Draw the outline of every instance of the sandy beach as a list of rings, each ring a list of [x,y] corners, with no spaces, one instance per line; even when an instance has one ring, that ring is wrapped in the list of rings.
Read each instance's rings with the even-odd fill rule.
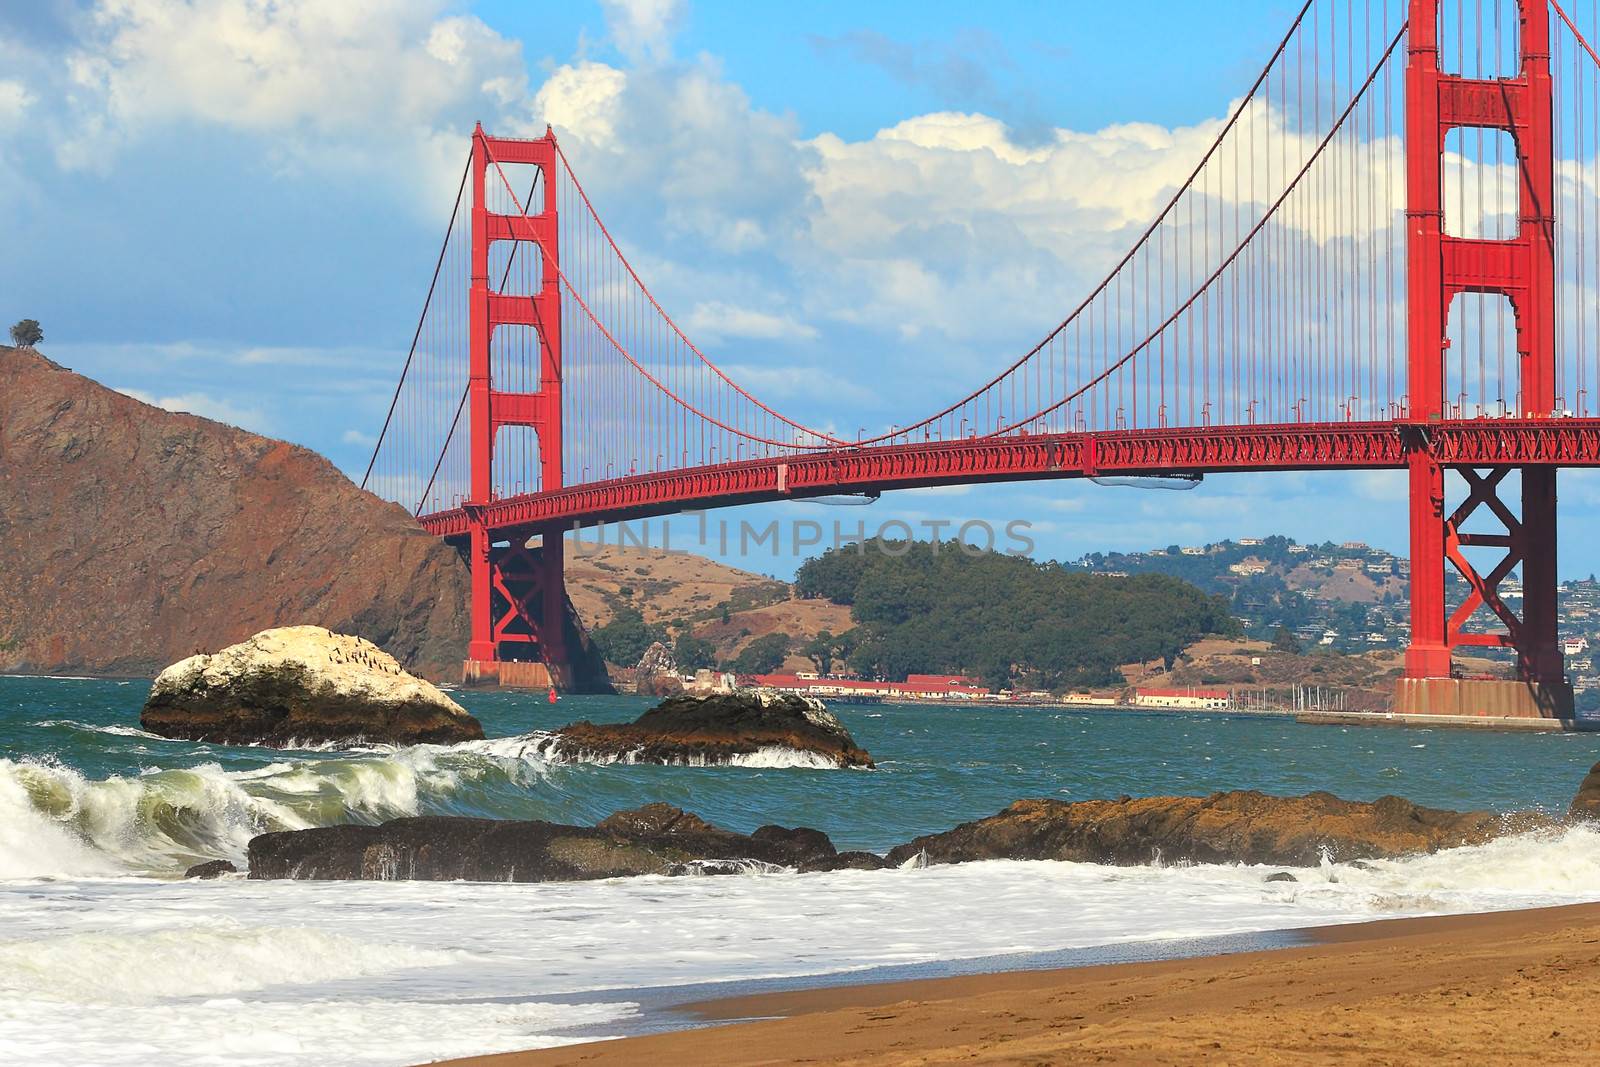
[[[1175,961],[962,977],[761,995],[700,1004],[693,1010],[716,1026],[667,1034],[454,1061],[455,1067],[544,1067],[567,1065],[844,1063],[848,1064],[1023,1063],[1281,1063],[1285,1064],[1600,1063],[1600,1023],[1587,1008],[1600,994],[1600,904],[1512,912],[1386,921],[1308,931],[1314,943],[1304,947]]]

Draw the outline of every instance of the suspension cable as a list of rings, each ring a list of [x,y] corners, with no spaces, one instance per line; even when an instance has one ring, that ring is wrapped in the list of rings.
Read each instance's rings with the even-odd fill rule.
[[[458,191],[430,284],[411,344],[385,418],[382,429],[360,484],[361,488],[365,489],[374,467],[397,406],[407,375],[412,364],[449,244],[471,166],[470,152],[458,186]]]

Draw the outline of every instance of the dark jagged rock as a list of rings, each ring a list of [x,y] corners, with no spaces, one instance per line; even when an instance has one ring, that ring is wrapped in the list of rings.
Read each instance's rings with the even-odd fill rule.
[[[700,697],[686,694],[671,697],[630,724],[597,725],[583,720],[560,728],[544,743],[543,750],[551,755],[579,760],[674,764],[722,764],[772,748],[813,754],[841,767],[873,767],[872,757],[858,746],[846,728],[820,701],[794,695],[758,691]]]
[[[1570,815],[1575,818],[1584,819],[1600,819],[1600,763],[1596,763],[1583,780],[1570,806]]]
[[[1369,803],[1346,801],[1323,791],[1286,799],[1252,791],[1234,791],[1202,797],[1158,797],[1112,801],[1069,802],[1041,799],[1019,801],[996,815],[898,846],[886,857],[892,865],[921,857],[930,863],[953,863],[989,859],[1050,859],[1126,865],[1165,862],[1245,863],[1296,866],[1316,865],[1324,854],[1337,862],[1359,858],[1389,858],[1484,842],[1509,829],[1530,829],[1539,824],[1539,816],[1523,815],[1515,826],[1489,812],[1462,813],[1421,807],[1399,797],[1387,796]]]
[[[1296,876],[1289,872],[1284,871],[1280,871],[1269,875],[1264,880],[1269,883],[1278,882],[1298,882]]]
[[[768,826],[748,836],[721,829],[675,807],[658,803],[612,815],[592,828],[538,821],[508,821],[450,817],[420,817],[395,820],[376,826],[341,826],[262,834],[248,845],[249,878],[514,881],[521,882],[584,880],[649,874],[666,875],[737,873],[758,865],[799,868],[833,859],[837,853],[826,836],[816,831]]]
[[[184,879],[200,879],[204,880],[215,879],[225,874],[237,873],[237,868],[231,861],[219,859],[205,862],[192,866],[185,872]]]
[[[142,728],[165,736],[199,741],[280,745],[313,742],[376,741],[394,743],[451,743],[484,737],[480,723],[435,686],[402,670],[394,659],[369,642],[316,627],[296,626],[265,631],[215,654],[190,657],[164,670],[154,683],[140,719]]]

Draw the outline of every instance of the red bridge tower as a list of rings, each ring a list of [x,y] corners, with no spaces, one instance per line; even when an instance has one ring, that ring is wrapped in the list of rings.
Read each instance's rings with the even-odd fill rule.
[[[493,459],[497,435],[504,426],[532,427],[537,437],[541,491],[562,486],[562,348],[558,262],[557,152],[553,135],[533,140],[490,138],[479,124],[473,133],[469,353],[470,498],[462,505],[470,520],[471,634],[464,680],[538,686],[568,684],[565,642],[566,597],[563,575],[563,541],[560,527],[518,533],[497,545],[482,509],[494,500]],[[536,331],[540,356],[538,388],[530,393],[496,390],[492,372],[496,329],[503,326],[529,327]],[[538,265],[539,287],[532,295],[511,295],[490,287],[490,248],[494,242],[518,242]],[[486,191],[505,182],[497,164],[522,164],[539,168],[543,205],[526,204],[526,213],[507,214],[490,211]],[[538,548],[528,548],[529,532],[540,536]]]
[[[1394,710],[1448,714],[1461,711],[1571,715],[1572,699],[1557,641],[1556,466],[1458,468],[1469,488],[1464,502],[1446,512],[1444,471],[1429,430],[1446,417],[1444,390],[1448,321],[1455,296],[1466,293],[1503,294],[1514,310],[1519,374],[1518,415],[1548,419],[1556,410],[1554,158],[1549,14],[1545,0],[1521,0],[1519,73],[1513,78],[1474,80],[1441,72],[1437,34],[1440,0],[1411,0],[1406,95],[1408,270],[1408,463],[1410,486],[1412,636]],[[1453,128],[1505,130],[1515,140],[1519,196],[1517,233],[1509,240],[1470,239],[1445,234],[1441,165],[1446,135]],[[1470,645],[1516,649],[1519,681],[1491,681],[1452,677],[1452,650]],[[1499,593],[1502,581],[1520,564],[1524,591],[1520,618]],[[1465,602],[1447,614],[1446,565],[1453,567],[1470,586]],[[1506,555],[1485,575],[1462,552],[1476,545],[1503,549]],[[1497,494],[1513,468],[1521,475],[1521,514],[1517,516]],[[1501,524],[1494,533],[1464,532],[1463,525],[1482,508]],[[1467,630],[1468,620],[1485,605],[1501,627],[1495,632]]]

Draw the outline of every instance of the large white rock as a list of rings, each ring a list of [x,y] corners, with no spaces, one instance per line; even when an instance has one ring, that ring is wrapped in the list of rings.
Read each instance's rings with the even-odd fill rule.
[[[434,685],[403,670],[395,659],[367,640],[313,626],[273,628],[215,653],[192,656],[166,668],[155,680],[140,720],[144,728],[165,736],[217,742],[279,744],[334,741],[449,742],[483,738],[481,724]]]

